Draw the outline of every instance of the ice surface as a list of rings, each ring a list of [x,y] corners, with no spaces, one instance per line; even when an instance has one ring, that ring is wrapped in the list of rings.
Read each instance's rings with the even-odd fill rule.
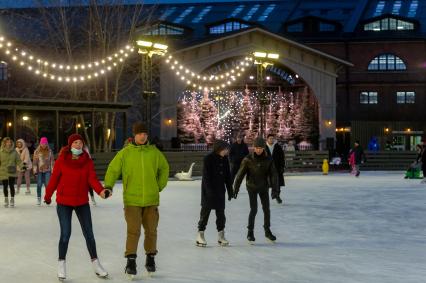
[[[404,180],[401,173],[373,172],[362,173],[359,179],[346,174],[323,176],[316,174],[287,176],[284,194],[285,206],[272,202],[272,230],[279,240],[273,245],[266,242],[263,233],[263,213],[259,208],[255,231],[256,243],[253,247],[246,243],[246,223],[249,209],[247,193],[243,187],[237,199],[227,203],[226,214],[227,218],[226,235],[232,246],[218,247],[214,213],[212,213],[206,233],[208,248],[195,247],[196,227],[200,206],[200,181],[186,182],[171,181],[161,195],[159,238],[159,253],[156,258],[158,271],[152,279],[142,275],[140,282],[308,282],[342,283],[361,282],[394,282],[426,282],[426,185],[420,185],[420,180]],[[0,208],[0,282],[33,283],[58,282],[56,276],[59,227],[54,205],[37,207],[33,189],[33,195],[27,196],[22,193],[16,197],[16,209]],[[129,282],[123,273],[125,262],[123,255],[125,240],[125,227],[121,199],[121,186],[116,186],[112,199],[104,200],[98,199],[98,207],[91,207],[100,261],[110,274],[109,282]],[[73,221],[73,230],[67,258],[68,282],[103,282],[93,274],[82,233],[75,215]],[[144,271],[143,242],[139,244],[138,272]]]

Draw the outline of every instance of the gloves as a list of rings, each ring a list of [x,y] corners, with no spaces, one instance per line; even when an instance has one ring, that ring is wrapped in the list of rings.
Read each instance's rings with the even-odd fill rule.
[[[27,169],[27,163],[24,162],[23,165],[22,170],[24,173]]]
[[[46,199],[45,197],[44,202],[45,203],[48,205],[52,204],[51,203],[51,199]]]
[[[234,196],[233,192],[232,191],[232,190],[228,192],[228,201],[232,201],[231,200]]]
[[[233,194],[234,199],[237,199],[237,194],[238,196],[239,189],[235,188],[234,187]]]
[[[104,196],[105,194],[105,199],[109,198],[112,194],[112,190],[113,191],[111,187],[105,187],[104,190],[105,188]]]

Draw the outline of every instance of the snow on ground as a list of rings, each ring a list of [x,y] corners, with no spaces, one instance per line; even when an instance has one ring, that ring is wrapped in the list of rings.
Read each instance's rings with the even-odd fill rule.
[[[161,196],[159,236],[158,272],[151,278],[142,275],[139,282],[322,282],[331,283],[372,282],[376,283],[387,282],[426,282],[426,185],[420,185],[418,180],[403,180],[402,173],[368,172],[362,174],[360,179],[344,174],[322,176],[318,174],[294,175],[286,177],[287,186],[284,191],[285,206],[272,203],[272,230],[278,239],[276,244],[266,243],[263,233],[263,212],[259,210],[255,229],[256,245],[251,246],[246,243],[246,223],[249,210],[248,197],[243,187],[237,199],[227,203],[227,238],[232,244],[228,247],[219,247],[216,243],[215,215],[212,213],[207,231],[208,248],[199,248],[194,245],[199,211],[200,193],[200,181],[186,182],[171,181]],[[12,209],[0,208],[0,282],[25,282],[39,283],[56,282],[57,246],[59,227],[54,205],[35,207],[34,187],[33,194],[29,196],[21,194],[16,197],[17,208]],[[113,198],[105,201],[98,198],[98,206],[91,209],[100,260],[110,274],[109,282],[129,282],[123,273],[125,262],[123,252],[125,241],[125,227],[121,199],[121,185],[115,187]],[[73,230],[67,260],[68,282],[104,282],[93,274],[81,230],[74,215]],[[144,269],[143,246],[140,242],[138,264],[140,274]]]

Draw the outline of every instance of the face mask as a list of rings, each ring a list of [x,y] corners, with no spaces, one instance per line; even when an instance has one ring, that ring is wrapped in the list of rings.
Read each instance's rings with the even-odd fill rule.
[[[80,149],[71,148],[71,150],[72,154],[77,155],[77,156],[82,154],[84,152],[82,151],[84,150]]]

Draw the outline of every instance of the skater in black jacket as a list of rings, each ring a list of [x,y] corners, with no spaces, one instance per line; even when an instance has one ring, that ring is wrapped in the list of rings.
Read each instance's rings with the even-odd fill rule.
[[[215,142],[213,151],[204,158],[201,195],[201,206],[200,219],[198,223],[198,232],[196,242],[197,246],[205,247],[207,243],[205,239],[204,234],[211,210],[216,210],[216,224],[218,232],[218,243],[223,246],[225,246],[229,244],[225,237],[225,233],[224,231],[226,219],[225,214],[225,193],[228,192],[228,200],[230,201],[233,196],[231,175],[229,165],[229,161],[227,156],[229,152],[229,144],[220,140]]]
[[[242,136],[238,136],[235,141],[231,146],[230,152],[229,155],[231,165],[231,169],[232,181],[234,181],[234,179],[240,167],[242,160],[249,154],[249,150],[247,145],[244,141],[244,137]]]
[[[240,186],[245,176],[246,176],[246,185],[250,202],[250,212],[248,222],[248,231],[247,238],[250,243],[255,242],[254,233],[254,227],[255,217],[257,213],[257,198],[259,195],[264,213],[264,229],[266,238],[274,242],[276,238],[272,233],[270,229],[270,207],[268,191],[269,187],[271,187],[275,194],[279,189],[278,180],[274,163],[271,157],[267,156],[265,149],[266,144],[263,138],[257,138],[254,143],[254,152],[245,158],[244,159],[235,179],[234,188],[234,198],[237,198]]]
[[[281,187],[286,185],[285,184],[284,177],[285,161],[285,157],[284,152],[281,146],[276,142],[275,137],[273,134],[269,134],[267,137],[266,145],[265,149],[268,156],[272,157],[277,172],[279,187],[278,191],[274,192],[272,189],[271,196],[272,199],[276,199],[277,203],[281,204],[282,203],[282,199],[280,197]]]

